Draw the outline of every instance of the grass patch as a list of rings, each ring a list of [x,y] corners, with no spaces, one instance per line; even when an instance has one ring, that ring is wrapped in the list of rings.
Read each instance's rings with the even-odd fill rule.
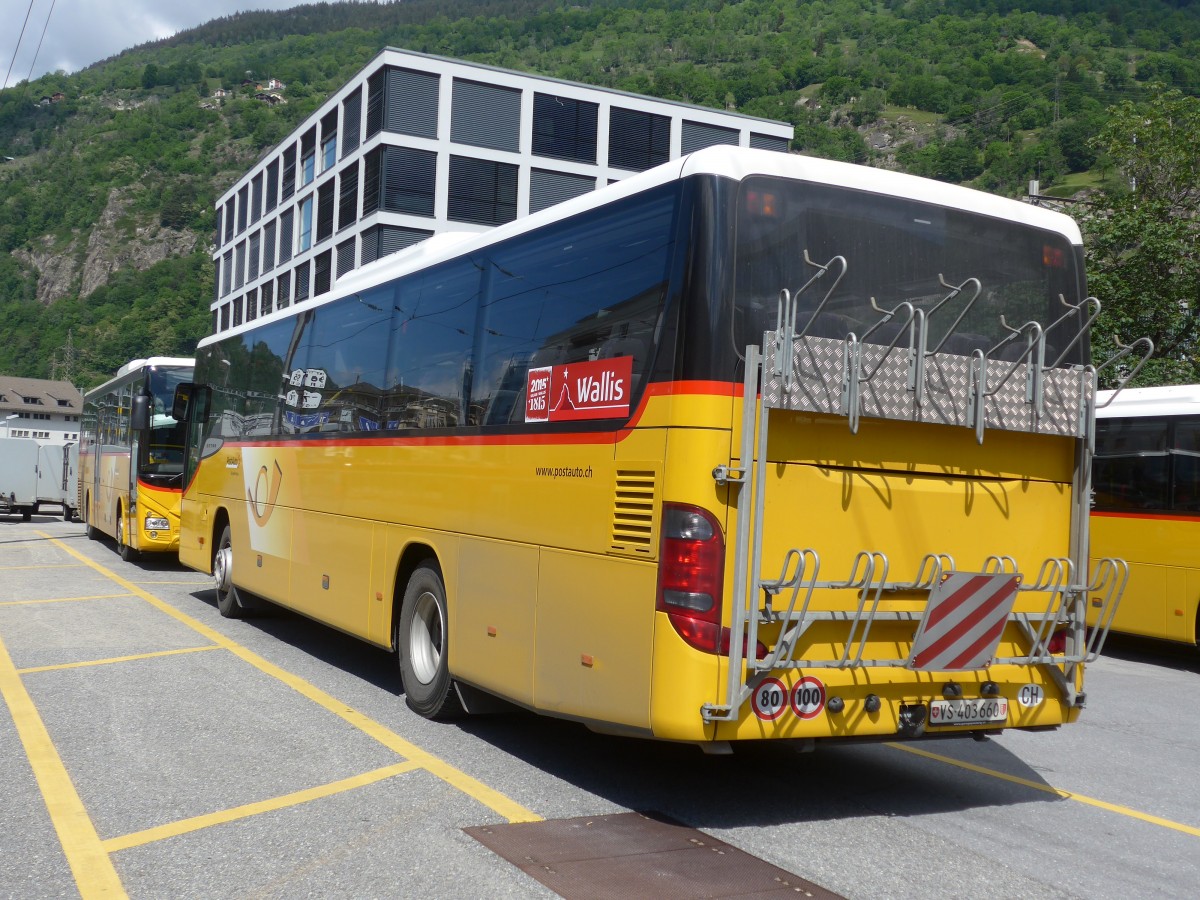
[[[1099,188],[1103,185],[1103,179],[1100,173],[1092,171],[1078,173],[1071,173],[1065,176],[1053,185],[1042,189],[1041,193],[1046,196],[1055,197],[1070,197],[1083,190]]]

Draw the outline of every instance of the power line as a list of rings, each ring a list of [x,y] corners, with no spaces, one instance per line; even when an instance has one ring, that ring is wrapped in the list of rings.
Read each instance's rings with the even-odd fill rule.
[[[50,9],[47,15],[46,21],[36,49],[31,65],[29,74],[27,77],[27,83],[32,77],[32,73],[43,42],[46,31],[55,6],[56,0],[52,0]]]
[[[9,78],[18,52],[23,35],[33,8],[34,0],[30,0],[29,6],[14,50],[4,82],[3,87],[7,87]]]

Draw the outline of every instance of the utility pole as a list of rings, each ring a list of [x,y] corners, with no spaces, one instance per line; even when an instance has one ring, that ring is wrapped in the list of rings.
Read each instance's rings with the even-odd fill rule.
[[[62,380],[74,383],[74,372],[76,351],[73,344],[73,329],[68,331],[65,344],[57,350],[52,357],[51,372],[51,380]]]

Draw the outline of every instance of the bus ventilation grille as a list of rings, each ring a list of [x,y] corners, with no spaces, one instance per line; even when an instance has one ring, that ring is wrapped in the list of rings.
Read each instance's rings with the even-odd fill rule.
[[[655,555],[657,539],[654,515],[657,485],[657,472],[652,468],[617,469],[613,514],[612,537],[612,551],[647,557]]]

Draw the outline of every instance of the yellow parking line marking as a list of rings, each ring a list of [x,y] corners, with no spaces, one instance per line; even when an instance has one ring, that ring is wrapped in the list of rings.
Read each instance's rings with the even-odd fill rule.
[[[0,601],[0,607],[44,604],[87,601],[102,599],[111,599],[135,596],[127,592],[126,593],[83,596],[77,597],[29,599],[9,601]]]
[[[136,584],[143,585],[172,585],[211,586],[213,579],[210,577],[205,577],[201,580],[187,581],[137,581]]]
[[[122,587],[134,593],[165,614],[177,620],[266,674],[284,683],[311,701],[324,708],[403,757],[416,763],[441,779],[512,822],[530,822],[543,820],[540,816],[499,792],[401,737],[376,721],[355,710],[308,682],[273,664],[222,634],[185,614],[107,568],[87,558],[65,543],[39,532],[41,536]]]
[[[126,895],[108,854],[103,848],[96,830],[44,725],[9,656],[2,639],[0,639],[0,693],[8,707],[79,891],[84,900],[96,897],[122,897]]]
[[[214,813],[194,817],[103,841],[101,846],[110,853],[124,850],[264,813],[299,805],[374,783],[421,768],[419,764],[410,760],[316,787]]]
[[[163,651],[159,651],[120,657],[26,668],[18,670],[19,674],[24,675],[34,673],[72,669],[126,662],[191,653],[222,649],[214,644],[202,646]]]
[[[929,759],[1054,795],[1063,799],[1072,800],[1132,818],[1194,836],[1200,837],[1200,828],[1187,825],[1122,806],[1034,781],[976,765],[907,745],[888,742],[887,746]]]
[[[45,565],[22,565],[16,566],[0,565],[0,570],[5,571],[27,570],[46,569],[79,568],[79,564],[49,564]]]

